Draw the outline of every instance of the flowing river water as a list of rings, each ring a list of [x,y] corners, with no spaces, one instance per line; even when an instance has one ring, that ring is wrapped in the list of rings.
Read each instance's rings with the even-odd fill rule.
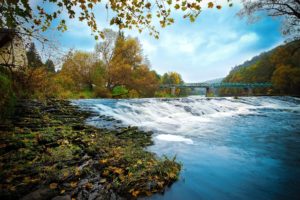
[[[100,115],[104,115],[117,120],[119,126],[136,126],[143,130],[153,131],[154,145],[147,149],[159,155],[175,156],[184,165],[179,180],[175,183],[162,194],[156,194],[148,199],[188,200],[205,199],[223,199],[300,199],[300,99],[291,97],[245,97],[237,99],[231,98],[208,98],[195,96],[178,99],[137,99],[123,100],[101,99],[77,100],[73,102],[84,109],[91,109]],[[115,126],[115,123],[96,116],[87,120],[90,124],[100,127],[106,127]]]

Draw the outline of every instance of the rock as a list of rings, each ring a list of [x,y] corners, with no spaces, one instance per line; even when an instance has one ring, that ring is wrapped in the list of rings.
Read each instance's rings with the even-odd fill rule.
[[[84,170],[82,169],[92,163],[92,160],[91,159],[85,162],[81,165],[78,167],[79,172],[80,171]]]
[[[68,195],[64,195],[66,196],[57,196],[51,199],[54,200],[71,200],[71,197]]]
[[[78,183],[78,187],[80,187],[88,183],[90,181],[88,179],[84,179],[82,180]]]
[[[111,193],[110,200],[117,200],[117,197],[115,193]]]
[[[56,195],[56,192],[55,191],[48,188],[42,188],[40,189],[39,189],[35,191],[28,194],[22,198],[20,199],[23,200],[45,200],[50,199]]]
[[[88,200],[95,200],[98,196],[99,198],[99,193],[98,192],[94,192],[90,194]]]
[[[77,200],[85,200],[89,198],[89,192],[85,190],[81,190],[78,195],[76,199]]]

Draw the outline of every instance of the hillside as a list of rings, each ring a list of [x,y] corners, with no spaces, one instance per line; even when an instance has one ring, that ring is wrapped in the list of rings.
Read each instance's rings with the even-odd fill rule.
[[[204,82],[206,83],[221,83],[222,82],[224,78],[216,78],[218,79],[208,80]]]
[[[284,44],[273,49],[267,52],[261,54],[244,63],[233,68],[230,72],[228,76],[224,78],[223,82],[245,82],[249,83],[256,82],[273,82],[273,88],[268,90],[264,89],[257,89],[253,92],[256,94],[265,94],[296,95],[300,95],[300,40],[299,40]],[[229,94],[238,94],[243,92],[237,89],[222,89],[220,93],[224,95]]]

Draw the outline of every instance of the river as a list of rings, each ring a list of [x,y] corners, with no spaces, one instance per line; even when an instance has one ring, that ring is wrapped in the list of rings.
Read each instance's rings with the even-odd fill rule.
[[[300,199],[300,99],[291,97],[245,97],[236,99],[232,98],[209,98],[192,96],[187,98],[169,99],[139,99],[123,100],[99,99],[77,100],[73,102],[85,109],[90,109],[100,114],[117,120],[120,126],[136,126],[143,130],[153,131],[154,146],[149,146],[148,150],[160,155],[176,156],[183,165],[183,169],[180,176],[180,180],[175,183],[162,194],[157,194],[147,199],[156,200],[161,199],[174,200],[215,199],[219,200],[234,199]],[[114,126],[115,122],[94,116],[87,121],[91,124],[100,127],[109,127]]]

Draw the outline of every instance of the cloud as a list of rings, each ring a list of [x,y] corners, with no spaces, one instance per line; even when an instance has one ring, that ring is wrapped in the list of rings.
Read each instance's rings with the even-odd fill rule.
[[[160,73],[164,73],[170,71],[176,71],[182,74],[184,80],[188,82],[197,82],[226,76],[231,68],[264,51],[283,41],[283,39],[279,32],[280,22],[271,18],[264,16],[261,21],[254,24],[247,24],[245,20],[242,20],[235,15],[240,8],[238,1],[234,0],[234,7],[230,8],[226,5],[227,0],[221,2],[223,7],[221,10],[213,9],[204,9],[195,23],[191,23],[187,20],[182,18],[181,13],[174,12],[175,24],[164,29],[158,28],[160,35],[160,39],[156,40],[145,31],[141,35],[135,30],[125,31],[125,34],[138,37],[143,47],[144,54],[148,56],[153,68]],[[76,48],[81,50],[92,51],[96,43],[91,34],[89,27],[75,19],[67,21],[68,31],[62,35],[59,39],[64,48]],[[108,22],[106,19],[107,15],[103,6],[99,6],[95,10],[97,22],[105,28],[109,27]],[[107,13],[111,18],[112,13]]]

